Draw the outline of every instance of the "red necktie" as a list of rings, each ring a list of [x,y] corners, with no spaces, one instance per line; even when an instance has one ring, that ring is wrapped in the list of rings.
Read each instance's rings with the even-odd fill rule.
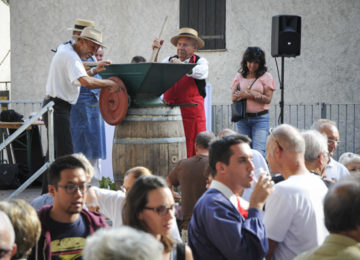
[[[237,202],[238,210],[243,217],[246,218],[248,217],[248,211],[245,209],[241,207],[240,202],[240,200],[237,196]]]

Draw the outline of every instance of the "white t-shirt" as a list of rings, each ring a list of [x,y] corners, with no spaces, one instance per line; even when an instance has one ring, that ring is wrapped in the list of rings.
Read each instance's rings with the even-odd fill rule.
[[[345,166],[331,158],[329,164],[326,166],[325,171],[326,179],[333,179],[337,181],[346,176],[350,174],[348,170]]]
[[[287,260],[292,259],[299,254],[305,251],[309,250],[322,244],[328,233],[324,223],[323,200],[328,190],[323,181],[316,176],[310,173],[306,173],[299,175],[291,176],[287,179],[274,185],[275,190],[268,198],[265,207],[264,222],[268,237],[273,240],[279,242],[274,252],[274,259],[281,260]]]
[[[96,195],[97,200],[100,210],[101,213],[105,216],[112,220],[112,227],[119,227],[123,224],[122,219],[122,212],[126,197],[124,192],[111,190],[103,189],[96,187],[92,187]]]
[[[50,66],[49,73],[46,85],[46,95],[59,98],[64,100],[72,104],[76,104],[80,91],[80,87],[81,85],[78,79],[81,77],[88,76],[86,71],[79,56],[74,50],[71,44],[65,44],[60,48],[58,49],[51,62]]]
[[[100,210],[102,214],[112,220],[112,227],[116,228],[123,225],[122,217],[122,213],[125,202],[126,196],[124,192],[111,190],[103,189],[96,187],[92,187],[95,193]],[[177,224],[174,217],[170,232],[171,237],[178,242],[182,242],[179,232]]]

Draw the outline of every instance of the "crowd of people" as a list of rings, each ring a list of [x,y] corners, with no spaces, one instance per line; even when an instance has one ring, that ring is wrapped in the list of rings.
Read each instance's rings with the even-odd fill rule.
[[[0,242],[2,259],[60,259],[64,257],[77,259],[169,259],[360,259],[360,172],[352,170],[343,176],[327,177],[326,168],[331,162],[327,136],[319,131],[312,129],[301,132],[293,126],[281,124],[270,131],[266,144],[266,161],[269,167],[269,172],[263,168],[263,161],[255,158],[262,155],[250,146],[252,140],[248,136],[239,134],[229,129],[223,129],[216,138],[212,132],[201,132],[196,139],[196,156],[181,160],[166,178],[153,175],[149,169],[139,166],[126,171],[122,189],[116,191],[90,186],[95,171],[88,159],[83,154],[72,154],[59,157],[52,164],[47,174],[50,201],[42,200],[38,212],[25,201],[18,199],[0,202]],[[355,164],[358,156],[347,153],[342,156],[349,159],[356,158],[351,163]],[[175,213],[175,200],[180,201],[180,214]],[[276,174],[280,174],[284,179],[275,179]]]
[[[82,62],[89,59],[96,62],[95,53],[102,60],[102,35],[93,22],[79,19],[73,29],[74,40],[59,45],[51,63],[44,104],[54,100],[55,159],[46,174],[46,192],[30,204],[18,198],[0,202],[0,259],[83,259],[87,260],[118,259],[187,259],[356,259],[360,259],[360,156],[352,153],[343,154],[338,163],[333,157],[340,138],[336,123],[327,119],[320,119],[304,132],[285,123],[269,130],[269,107],[275,87],[273,78],[266,68],[264,51],[257,47],[248,47],[243,56],[239,71],[232,84],[232,102],[247,99],[246,117],[235,123],[239,132],[224,128],[215,138],[214,133],[206,131],[204,110],[205,82],[208,72],[208,62],[193,53],[205,44],[199,37],[195,29],[181,28],[178,35],[171,38],[171,42],[177,49],[177,55],[166,58],[163,62],[176,63],[194,63],[198,64],[163,95],[168,104],[197,104],[181,107],[187,147],[187,158],[179,161],[166,178],[158,176],[145,167],[137,166],[124,173],[123,185],[120,190],[110,190],[91,185],[98,176],[98,159],[102,158],[101,147],[92,143],[90,149],[85,143],[93,137],[86,136],[88,129],[96,128],[94,142],[99,142],[102,130],[98,110],[88,111],[97,102],[98,92],[92,89],[107,88],[118,92],[119,86],[114,81],[100,79],[95,75],[104,70],[109,61],[102,61],[87,71]],[[84,124],[76,118],[81,115],[91,117],[96,113],[96,127],[91,123],[79,131],[75,124]],[[160,48],[164,41],[153,41],[153,47]],[[146,62],[142,57],[136,56],[132,62]],[[85,138],[82,143],[77,135]]]
[[[326,168],[331,162],[327,135],[312,129],[301,132],[293,126],[282,124],[271,130],[266,143],[266,159],[271,175],[263,167],[263,163],[254,157],[263,155],[250,148],[251,139],[226,128],[215,137],[212,132],[201,132],[196,139],[196,156],[181,160],[165,179],[154,175],[145,167],[136,167],[126,171],[122,189],[117,191],[90,186],[95,170],[83,154],[62,155],[53,162],[47,174],[50,202],[43,199],[38,212],[25,201],[18,199],[0,202],[0,246],[2,259],[59,259],[63,257],[91,259],[306,259],[360,259],[360,173],[353,170],[343,176],[327,177]],[[180,198],[181,214],[175,214],[175,200]],[[347,152],[345,156],[354,165],[358,157]],[[274,182],[276,174],[280,174],[284,179]],[[242,196],[248,191],[248,200]],[[182,188],[175,191],[177,185]],[[180,225],[179,229],[175,217]]]

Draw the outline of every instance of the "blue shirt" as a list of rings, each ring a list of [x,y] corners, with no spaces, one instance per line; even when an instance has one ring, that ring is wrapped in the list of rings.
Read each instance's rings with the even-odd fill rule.
[[[192,250],[195,259],[214,259],[218,260],[223,259],[263,259],[268,251],[268,243],[265,228],[263,222],[263,211],[251,207],[248,211],[249,214],[247,219],[243,218],[227,196],[220,191],[214,188],[210,188],[199,200],[195,206],[188,230],[189,244]]]

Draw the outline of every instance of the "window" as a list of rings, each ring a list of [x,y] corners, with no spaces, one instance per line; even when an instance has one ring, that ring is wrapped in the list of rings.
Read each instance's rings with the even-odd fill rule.
[[[195,29],[199,32],[199,37],[205,41],[205,47],[202,48],[202,50],[225,49],[225,18],[226,0],[180,0],[180,27],[190,27]]]

